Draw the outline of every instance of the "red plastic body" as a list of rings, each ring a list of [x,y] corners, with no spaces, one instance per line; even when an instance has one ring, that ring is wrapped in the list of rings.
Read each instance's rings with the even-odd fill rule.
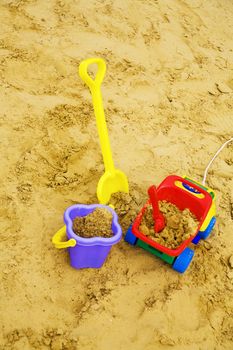
[[[171,249],[161,245],[154,241],[149,238],[139,231],[139,227],[144,213],[148,205],[151,203],[149,199],[136,218],[133,224],[132,229],[134,235],[154,248],[171,256],[178,256],[184,250],[197,234],[207,215],[212,203],[212,198],[210,194],[206,191],[200,187],[184,178],[175,175],[171,175],[166,178],[157,188],[158,201],[165,200],[177,206],[181,210],[188,208],[196,217],[199,222],[196,232],[175,249]],[[178,182],[189,186],[203,195],[203,198],[200,198],[193,193],[177,186],[176,183]]]

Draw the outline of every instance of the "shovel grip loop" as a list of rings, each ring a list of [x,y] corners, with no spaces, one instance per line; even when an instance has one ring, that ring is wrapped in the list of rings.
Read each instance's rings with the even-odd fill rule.
[[[79,66],[79,74],[81,78],[87,85],[90,89],[91,90],[93,90],[100,87],[105,75],[106,70],[106,66],[105,61],[101,58],[91,58],[82,61]],[[93,64],[97,64],[98,67],[96,75],[94,79],[92,79],[88,72],[88,67]]]

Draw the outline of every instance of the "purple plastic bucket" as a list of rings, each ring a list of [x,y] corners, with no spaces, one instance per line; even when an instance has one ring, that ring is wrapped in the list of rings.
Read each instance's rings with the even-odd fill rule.
[[[71,266],[77,269],[86,268],[100,268],[105,261],[113,245],[119,242],[122,236],[122,231],[120,226],[118,222],[118,217],[114,210],[108,206],[103,205],[99,204],[89,205],[84,205],[78,204],[67,208],[64,214],[64,221],[66,225],[66,231],[68,239],[72,238],[76,240],[76,246],[68,248],[70,256],[70,260]],[[112,213],[113,217],[112,224],[112,228],[113,236],[109,238],[97,237],[89,238],[85,238],[77,236],[74,232],[72,228],[73,223],[71,222],[77,217],[82,217],[87,215],[94,211],[98,207],[104,208],[108,210]]]

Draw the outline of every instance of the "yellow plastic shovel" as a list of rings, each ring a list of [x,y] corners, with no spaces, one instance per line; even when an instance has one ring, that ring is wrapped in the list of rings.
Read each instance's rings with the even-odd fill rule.
[[[101,84],[104,78],[106,70],[106,65],[104,60],[100,58],[91,58],[81,62],[79,66],[79,74],[82,80],[86,83],[89,88],[91,92],[99,136],[101,148],[105,169],[105,173],[101,177],[98,183],[97,190],[97,195],[98,199],[101,204],[107,204],[110,199],[112,194],[120,191],[128,193],[129,191],[128,180],[125,174],[121,170],[115,169],[113,161],[107,127],[105,117],[103,106],[101,90]],[[88,73],[88,67],[93,64],[97,64],[98,69],[96,75],[93,80]]]

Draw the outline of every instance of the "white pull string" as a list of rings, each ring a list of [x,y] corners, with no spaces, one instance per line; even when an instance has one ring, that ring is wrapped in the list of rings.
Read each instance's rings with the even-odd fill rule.
[[[206,181],[206,176],[207,178],[208,171],[211,165],[215,159],[222,150],[226,145],[233,141],[233,136],[232,138],[225,142],[218,150],[207,166],[205,170],[203,179],[202,184],[203,185],[205,185]]]

